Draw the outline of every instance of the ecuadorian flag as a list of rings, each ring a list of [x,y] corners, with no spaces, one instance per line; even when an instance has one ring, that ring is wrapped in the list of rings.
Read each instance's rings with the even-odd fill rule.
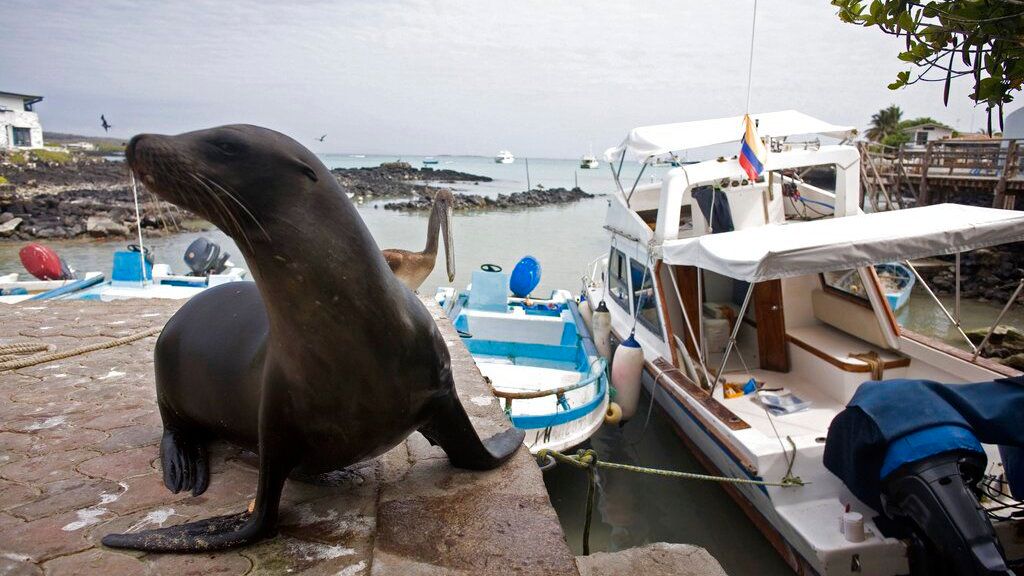
[[[739,155],[739,162],[746,173],[751,180],[755,180],[762,174],[767,153],[762,142],[757,134],[754,121],[748,115],[744,115],[745,132],[741,144],[741,149]]]

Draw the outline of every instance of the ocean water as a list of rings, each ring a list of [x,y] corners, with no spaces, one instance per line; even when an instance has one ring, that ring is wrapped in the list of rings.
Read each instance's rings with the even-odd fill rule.
[[[524,255],[534,255],[541,263],[543,272],[538,294],[562,287],[576,292],[590,262],[608,251],[607,234],[602,228],[609,194],[615,187],[607,164],[596,170],[578,169],[578,160],[529,159],[530,184],[569,188],[578,183],[584,190],[601,196],[567,205],[518,210],[455,213],[453,225],[457,271],[455,285],[462,287],[470,282],[472,271],[488,262],[510,269]],[[720,487],[711,483],[674,480],[620,472],[603,473],[591,543],[592,551],[613,550],[660,541],[691,543],[708,548],[732,576],[790,574],[788,568]],[[703,471],[674,434],[671,423],[656,407],[649,422],[644,417],[649,396],[644,398],[640,414],[620,430],[604,427],[590,442],[603,458],[626,463],[693,472]],[[383,201],[371,201],[356,206],[381,248],[421,249],[426,240],[427,213],[403,213],[382,209]],[[511,165],[496,164],[488,157],[439,156],[437,167],[494,177],[492,183],[455,184],[456,191],[493,195],[526,190],[526,162],[521,158]],[[546,475],[545,481],[571,546],[580,554],[586,487],[585,475],[562,465]],[[78,270],[102,270],[109,273],[113,251],[132,241],[71,240],[48,243]],[[221,245],[241,264],[240,253],[230,238],[217,230],[147,239],[158,260],[182,271],[184,250],[194,238],[205,235]],[[955,342],[955,332],[925,293],[916,293],[898,318],[911,328]],[[333,154],[321,157],[330,168],[371,166],[400,159],[419,166],[423,156],[365,156]],[[964,302],[963,313],[967,327],[986,326],[999,312],[1000,304]],[[21,269],[17,254],[20,243],[0,242],[0,274]],[[420,291],[427,295],[448,284],[441,259]],[[1005,322],[1024,327],[1024,309],[1013,308]],[[624,181],[632,182],[639,170],[635,162],[624,165]],[[642,180],[659,179],[665,168],[648,169]]]

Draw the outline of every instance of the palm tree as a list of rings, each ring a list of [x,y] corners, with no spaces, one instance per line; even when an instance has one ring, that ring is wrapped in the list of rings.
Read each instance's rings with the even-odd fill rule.
[[[902,116],[902,111],[897,105],[890,105],[872,116],[871,122],[871,126],[866,133],[867,138],[873,141],[881,141],[886,137],[899,131],[900,120]]]

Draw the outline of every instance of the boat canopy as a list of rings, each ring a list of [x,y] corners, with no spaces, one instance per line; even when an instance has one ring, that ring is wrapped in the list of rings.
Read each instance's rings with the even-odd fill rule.
[[[644,160],[652,156],[730,142],[740,142],[744,129],[742,116],[640,127],[630,131],[627,137],[619,146],[607,149],[603,155],[608,162],[618,161],[624,151],[628,157]],[[755,114],[750,115],[758,124],[758,135],[762,137],[768,136],[776,138],[806,134],[818,134],[843,139],[849,137],[854,131],[853,127],[835,125],[793,110]]]
[[[857,268],[888,262],[943,255],[1024,240],[1024,212],[953,204],[940,204],[930,206],[789,224],[772,224],[735,231],[667,241],[662,244],[662,257],[667,264],[699,267],[731,278],[752,282]]]

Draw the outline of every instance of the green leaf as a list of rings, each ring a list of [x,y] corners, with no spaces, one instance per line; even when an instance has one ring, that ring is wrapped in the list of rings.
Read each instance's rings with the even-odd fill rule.
[[[897,21],[900,28],[907,31],[910,31],[914,29],[914,23],[912,17],[908,11],[904,11],[899,14]]]

